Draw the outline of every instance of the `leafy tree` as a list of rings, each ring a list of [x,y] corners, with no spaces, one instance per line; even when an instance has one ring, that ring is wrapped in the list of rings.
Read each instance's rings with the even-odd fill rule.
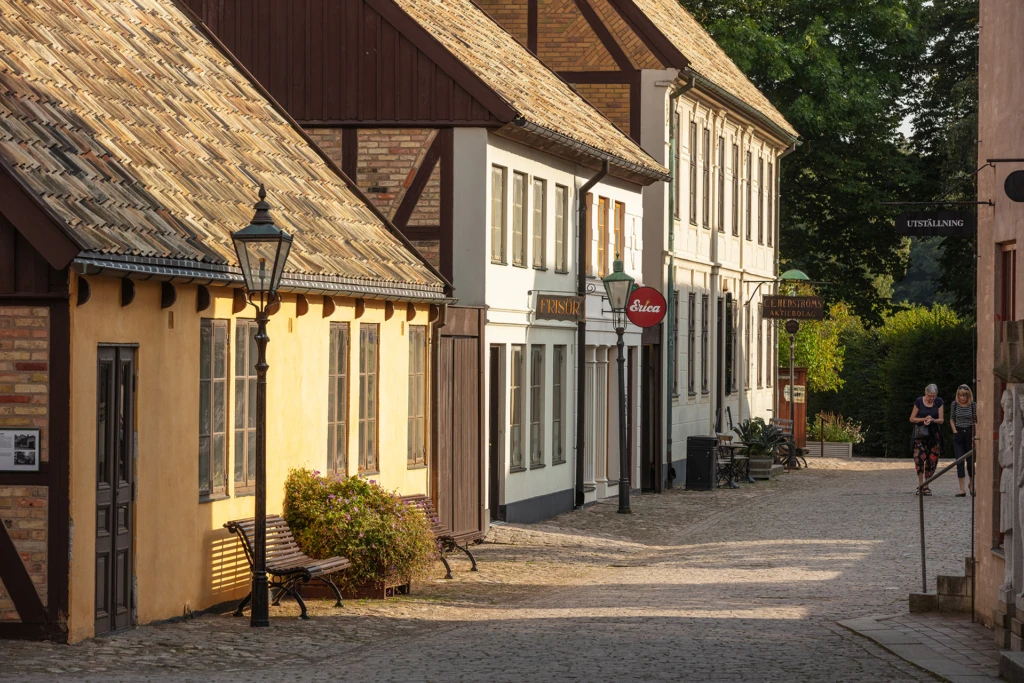
[[[802,321],[798,332],[795,336],[795,364],[807,368],[807,391],[812,392],[836,392],[844,386],[842,374],[844,369],[845,349],[840,340],[841,333],[849,326],[860,326],[860,321],[853,314],[849,305],[841,302],[832,304],[825,319],[821,321]],[[779,362],[781,366],[787,366],[789,357],[789,335],[780,331],[779,350]]]
[[[731,57],[801,134],[802,144],[782,163],[782,222],[781,253],[785,267],[799,267],[816,279],[836,282],[829,298],[850,301],[856,312],[871,321],[879,321],[888,304],[884,291],[904,275],[908,247],[893,230],[892,220],[896,211],[881,204],[911,197],[918,168],[899,131],[925,42],[920,0],[681,0]]]

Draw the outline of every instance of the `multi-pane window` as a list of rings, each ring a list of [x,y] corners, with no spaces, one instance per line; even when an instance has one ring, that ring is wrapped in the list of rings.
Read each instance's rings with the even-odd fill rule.
[[[774,323],[769,319],[767,327],[768,332],[767,336],[766,353],[766,385],[771,388],[773,380],[775,359],[774,358],[774,348],[773,344],[774,336]]]
[[[625,246],[625,236],[624,232],[625,226],[625,204],[621,202],[615,202],[614,225],[614,249],[613,258],[625,261],[625,256],[624,252]]]
[[[377,426],[379,395],[378,373],[379,365],[379,324],[359,324],[360,338],[359,361],[359,472],[378,472],[378,435]]]
[[[689,189],[689,214],[690,222],[695,225],[697,220],[697,123],[691,120],[690,125],[689,144],[690,166]]]
[[[426,326],[409,326],[409,389],[408,412],[408,442],[407,465],[424,465],[426,461],[426,443],[427,425],[425,417],[426,409],[426,373],[427,359]]]
[[[720,136],[718,148],[718,195],[717,218],[718,231],[724,233],[725,229],[724,209],[725,207],[725,138]]]
[[[710,133],[709,129],[703,128],[703,155],[702,159],[703,163],[702,190],[702,224],[704,228],[710,229],[710,166],[711,162]]]
[[[744,375],[744,389],[750,389],[750,374],[751,326],[752,325],[750,304],[748,302],[744,307],[744,334],[743,361],[745,370]]]
[[[675,143],[674,158],[674,166],[675,174],[673,191],[674,193],[674,201],[673,214],[676,219],[681,218],[681,145],[679,144],[682,134],[681,127],[681,118],[678,111],[673,114],[674,118]]]
[[[688,393],[691,395],[695,394],[695,372],[696,338],[696,294],[691,292],[688,297],[688,322],[687,355],[687,381]]]
[[[510,464],[512,470],[524,470],[523,405],[523,379],[524,345],[512,345],[511,349],[510,426]]]
[[[532,227],[533,245],[533,266],[537,268],[544,268],[546,264],[546,210],[547,206],[546,181],[539,179],[533,179],[533,223]]]
[[[746,155],[746,195],[745,218],[745,236],[748,241],[752,239],[752,216],[751,212],[752,208],[752,154],[748,151]]]
[[[607,272],[608,233],[609,207],[609,199],[600,196],[599,200],[597,221],[598,239],[597,250],[598,248],[598,277],[604,277]]]
[[[553,347],[552,426],[552,464],[566,463],[564,444],[565,439],[563,429],[565,414],[566,355],[566,345],[557,345]]]
[[[726,298],[724,311],[725,317],[725,384],[727,393],[734,393],[736,390],[735,370],[736,348],[736,340],[734,318],[734,310],[735,306],[732,298]],[[719,310],[721,311],[721,298]]]
[[[681,371],[681,365],[678,361],[681,350],[679,344],[679,338],[681,323],[681,307],[679,304],[679,290],[675,290],[669,304],[669,314],[674,315],[675,323],[673,327],[673,335],[671,343],[671,354],[677,361],[674,370],[672,380],[672,395],[677,396],[679,392],[679,375]]]
[[[544,432],[543,428],[544,410],[544,373],[545,349],[544,345],[531,345],[530,372],[530,461],[531,467],[536,467],[544,464]]]
[[[329,384],[328,403],[327,471],[332,473],[339,472],[345,474],[348,470],[348,428],[347,430],[349,387],[348,380],[350,337],[350,323],[330,323],[328,379]]]
[[[701,369],[701,392],[705,394],[709,392],[709,375],[708,370],[709,350],[709,329],[710,325],[709,312],[709,297],[705,293],[701,298],[701,359],[700,363]]]
[[[764,203],[763,199],[764,191],[764,162],[763,158],[759,158],[758,177],[758,244],[764,244]]]
[[[237,320],[235,340],[234,401],[234,478],[235,494],[247,492],[255,483],[256,425],[256,392],[257,376],[255,367],[258,355],[255,337],[258,326],[254,320]]]
[[[527,176],[516,171],[513,175],[512,200],[513,221],[512,238],[512,261],[515,266],[526,266],[526,252],[527,246],[525,232],[528,219],[527,214],[528,208],[526,200],[526,194]]]
[[[227,451],[227,437],[226,433],[229,343],[229,320],[202,319],[201,323],[200,354],[199,439],[199,492],[201,496],[227,495],[226,455]]]
[[[774,200],[774,183],[773,164],[768,162],[767,179],[768,184],[767,193],[767,242],[768,246],[772,246],[773,242],[773,235],[775,227]]]
[[[505,209],[507,178],[507,172],[505,168],[494,166],[492,170],[491,189],[491,261],[495,263],[506,263],[505,253],[506,243],[506,214]]]
[[[732,166],[732,232],[733,236],[739,236],[739,222],[740,218],[739,207],[739,197],[740,193],[739,188],[740,177],[739,158],[739,146],[733,143]]]
[[[759,304],[759,320],[757,330],[757,353],[757,388],[760,389],[763,387],[763,330],[764,326],[763,311],[761,311],[761,304]]]
[[[568,188],[561,185],[556,185],[555,190],[555,271],[560,272],[567,272],[569,242],[568,235],[568,218],[569,214],[568,203]]]

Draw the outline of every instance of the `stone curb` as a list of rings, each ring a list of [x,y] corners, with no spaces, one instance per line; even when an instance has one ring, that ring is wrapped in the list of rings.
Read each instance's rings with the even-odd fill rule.
[[[933,649],[921,643],[911,635],[895,630],[879,621],[896,615],[852,619],[838,622],[839,625],[874,642],[891,653],[943,680],[955,683],[1001,683],[1000,679],[991,677],[955,662]]]

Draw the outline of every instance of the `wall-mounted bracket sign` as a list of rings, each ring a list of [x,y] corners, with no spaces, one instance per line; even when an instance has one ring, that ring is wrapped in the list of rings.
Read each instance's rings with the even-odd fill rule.
[[[560,295],[538,294],[535,315],[536,319],[543,319],[578,322],[585,319],[585,303],[583,297],[571,295]]]
[[[0,471],[15,471],[32,472],[39,471],[40,465],[40,429],[0,429]]]
[[[976,221],[974,213],[965,211],[926,211],[922,212],[905,212],[896,219],[896,230],[899,234],[918,237],[929,236],[969,237],[975,234]]]
[[[626,307],[626,314],[629,320],[639,327],[644,328],[653,327],[660,323],[665,316],[667,308],[663,295],[657,290],[651,287],[641,287],[636,289],[630,294]]]
[[[768,295],[762,299],[763,317],[771,319],[802,320],[822,320],[825,316],[824,300],[820,297],[808,296],[798,296]]]

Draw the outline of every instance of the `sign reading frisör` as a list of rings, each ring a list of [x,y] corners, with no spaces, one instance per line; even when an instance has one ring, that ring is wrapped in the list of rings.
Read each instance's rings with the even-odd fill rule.
[[[975,231],[975,216],[972,212],[958,211],[927,211],[923,212],[905,212],[896,219],[896,231],[900,234],[910,236],[933,236],[966,237],[972,236]]]
[[[763,317],[771,319],[822,320],[825,316],[824,298],[811,296],[793,296],[769,295],[764,297],[762,301],[763,311]]]
[[[535,315],[536,319],[545,319],[577,322],[585,318],[585,307],[583,297],[572,295],[560,295],[538,294]]]
[[[652,327],[660,323],[666,314],[667,307],[663,295],[657,290],[651,287],[640,287],[631,293],[627,302],[626,313],[629,320],[639,327],[646,328]]]

